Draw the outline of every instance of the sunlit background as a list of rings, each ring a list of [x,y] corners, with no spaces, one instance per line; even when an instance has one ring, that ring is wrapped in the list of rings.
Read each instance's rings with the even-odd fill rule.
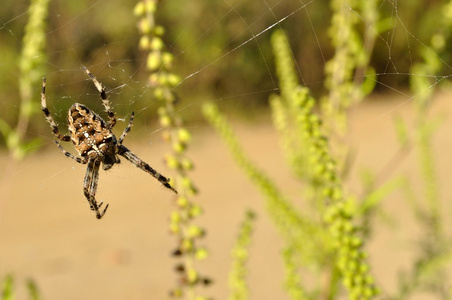
[[[452,73],[451,58],[452,2],[448,1],[252,1],[228,0],[188,1],[168,0],[158,2],[155,21],[163,30],[164,50],[174,55],[170,70],[181,79],[171,90],[178,99],[171,117],[178,118],[192,138],[184,154],[193,162],[194,169],[188,173],[199,193],[189,197],[204,212],[192,222],[205,230],[207,234],[197,242],[210,253],[206,258],[196,262],[196,269],[212,283],[195,287],[197,295],[226,300],[233,290],[227,282],[233,264],[232,251],[247,210],[256,213],[246,265],[249,299],[301,299],[287,292],[286,271],[283,259],[284,240],[269,215],[265,197],[236,163],[217,131],[207,122],[202,112],[203,105],[212,101],[231,122],[245,153],[275,184],[288,200],[303,213],[310,195],[305,182],[301,183],[285,160],[283,139],[273,124],[269,98],[281,92],[271,41],[273,31],[282,29],[291,49],[299,84],[309,89],[316,102],[315,111],[324,117],[325,131],[332,130],[331,147],[339,162],[345,192],[359,203],[366,199],[372,207],[371,216],[356,221],[366,242],[363,248],[383,299],[449,299],[452,286],[450,267],[452,248],[449,216],[452,212],[450,183],[452,110],[449,77]],[[2,2],[0,13],[0,195],[0,280],[4,299],[167,299],[174,288],[180,284],[173,253],[179,246],[177,237],[171,233],[171,217],[178,208],[177,198],[151,177],[126,161],[106,172],[101,169],[97,199],[110,205],[103,220],[96,220],[83,195],[82,184],[87,167],[67,158],[54,145],[54,136],[40,109],[42,77],[47,79],[47,105],[63,134],[67,134],[66,113],[74,102],[84,103],[105,117],[99,94],[82,69],[85,65],[106,87],[118,121],[114,133],[120,135],[134,110],[134,127],[123,143],[163,175],[176,177],[167,162],[173,146],[165,142],[165,126],[158,109],[166,104],[156,98],[149,81],[148,54],[138,47],[141,37],[134,1],[51,1],[45,6],[44,33],[30,43],[24,39],[32,10],[29,1],[7,1]],[[328,63],[342,50],[335,45],[345,29],[333,28],[335,4],[350,15],[356,35],[350,44],[362,46],[365,54],[348,58],[359,62],[366,61],[366,69],[356,65],[347,80],[363,86],[363,99],[347,104],[345,117],[339,121],[330,119],[324,104],[331,95]],[[303,284],[310,292],[306,299],[349,299],[341,283],[331,298],[322,293],[333,275],[329,274],[315,279],[306,275],[320,270],[299,268]],[[344,134],[333,130],[335,121],[344,123]],[[32,71],[28,71],[24,57],[35,50],[30,60]],[[64,148],[76,155],[71,143],[63,143]],[[30,104],[23,99],[30,83]],[[25,45],[42,45],[43,49],[25,49]],[[185,294],[183,299],[195,299],[193,295]],[[365,9],[372,2],[376,8]],[[47,1],[33,0],[34,4]]]

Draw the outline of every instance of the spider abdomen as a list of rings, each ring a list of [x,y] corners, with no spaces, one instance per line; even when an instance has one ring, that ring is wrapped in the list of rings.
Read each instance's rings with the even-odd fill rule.
[[[108,156],[115,155],[114,151],[115,147],[116,139],[111,131],[107,126],[107,123],[98,115],[94,113],[87,107],[79,103],[75,103],[71,107],[68,113],[68,125],[71,135],[71,139],[77,152],[82,156],[88,155],[92,152],[97,156]]]

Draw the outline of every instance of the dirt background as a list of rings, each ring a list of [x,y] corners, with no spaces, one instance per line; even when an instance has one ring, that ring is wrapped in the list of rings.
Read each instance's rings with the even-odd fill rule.
[[[64,157],[54,145],[49,131],[47,146],[9,169],[9,160],[6,153],[0,153],[0,278],[10,273],[15,276],[18,299],[25,299],[25,279],[34,278],[44,299],[165,299],[176,278],[173,269],[175,261],[170,255],[176,244],[175,238],[168,234],[168,218],[174,207],[174,195],[149,176],[125,161],[108,172],[101,171],[97,198],[110,204],[107,214],[100,222],[89,209],[82,192],[82,184],[85,168]],[[194,199],[205,209],[205,214],[197,220],[209,233],[202,243],[210,250],[211,255],[207,260],[198,264],[201,271],[213,278],[214,284],[202,294],[225,300],[228,294],[227,277],[231,264],[230,251],[246,208],[252,208],[258,213],[249,264],[249,283],[252,299],[289,299],[282,289],[283,269],[279,255],[281,240],[266,213],[261,195],[234,163],[218,136],[206,124],[191,128],[194,140],[188,153],[197,165],[191,176],[202,193]],[[376,172],[391,165],[385,179],[401,174],[406,175],[416,189],[419,185],[418,164],[415,149],[402,156],[396,156],[398,148],[393,122],[395,116],[400,116],[412,124],[414,114],[411,99],[391,96],[376,100],[372,99],[352,110],[349,143],[352,150],[353,166],[347,183],[350,193],[359,195],[362,170],[369,169]],[[416,254],[415,241],[420,232],[401,193],[397,191],[384,201],[384,218],[378,218],[373,239],[367,246],[372,267],[384,292],[394,291],[399,271],[410,267],[410,261]],[[245,149],[258,165],[274,179],[288,198],[299,201],[302,190],[286,166],[279,148],[278,137],[267,115],[258,122],[233,124]],[[449,227],[451,213],[452,137],[452,92],[438,94],[431,116],[441,122],[434,137],[434,144],[445,219]],[[135,127],[124,144],[162,173],[171,176],[161,160],[168,147],[160,141],[160,136],[150,130],[140,135]]]

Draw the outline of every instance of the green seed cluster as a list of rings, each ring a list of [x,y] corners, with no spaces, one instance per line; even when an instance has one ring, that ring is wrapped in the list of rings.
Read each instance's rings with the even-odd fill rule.
[[[291,299],[304,300],[313,299],[309,297],[305,287],[302,286],[303,281],[300,275],[300,250],[303,249],[304,245],[309,244],[309,240],[304,239],[303,243],[291,244],[286,246],[282,252],[282,256],[284,264],[285,272],[285,278],[284,285]]]
[[[362,244],[362,240],[358,237],[357,228],[353,225],[354,211],[349,208],[345,199],[340,179],[337,175],[336,164],[330,153],[328,145],[328,140],[322,133],[320,118],[313,111],[313,99],[300,93],[295,93],[293,97],[297,98],[305,113],[299,116],[300,127],[304,130],[302,131],[303,140],[308,141],[307,146],[308,165],[312,171],[312,180],[318,188],[320,192],[320,197],[324,202],[326,206],[324,218],[329,227],[329,231],[334,239],[337,250],[337,258],[336,264],[342,274],[343,284],[349,292],[350,299],[370,299],[377,295],[377,290],[374,285],[374,281],[369,271],[369,267],[365,261],[365,255],[361,248]]]
[[[343,201],[339,201],[329,206],[325,214],[325,220],[329,225],[329,230],[335,241],[335,245],[338,251],[336,264],[342,275],[342,283],[349,292],[349,299],[373,299],[379,293],[375,285],[374,279],[370,273],[370,268],[366,261],[366,255],[362,250],[363,240],[358,236],[356,227],[352,223],[354,211],[348,207],[347,203]]]
[[[180,77],[170,72],[173,63],[174,57],[171,53],[165,51],[165,46],[162,37],[165,32],[164,28],[155,24],[155,12],[157,8],[157,0],[145,0],[137,3],[134,10],[134,14],[139,18],[138,27],[142,35],[139,42],[139,48],[147,52],[146,67],[151,73],[149,80],[150,85],[153,89],[154,96],[156,99],[173,102],[176,100],[176,95],[170,90],[180,82]]]
[[[325,128],[329,133],[329,138],[342,147],[335,147],[335,156],[339,158],[338,162],[340,168],[344,168],[343,163],[347,150],[342,139],[348,128],[348,117],[347,112],[350,107],[360,101],[373,90],[377,81],[376,71],[370,64],[370,60],[378,35],[385,30],[379,14],[380,1],[376,0],[331,0],[330,4],[332,12],[331,25],[328,30],[330,40],[335,52],[333,56],[325,65],[325,87],[328,93],[321,99],[322,107],[322,113],[329,122],[325,123]]]
[[[363,242],[358,236],[357,228],[353,225],[354,211],[348,207],[344,198],[341,182],[337,175],[336,164],[329,151],[327,138],[322,134],[320,118],[313,111],[314,102],[312,98],[307,96],[305,89],[301,88],[293,93],[293,101],[299,105],[297,120],[301,138],[305,143],[307,159],[305,163],[310,171],[308,175],[314,188],[319,191],[319,198],[323,203],[324,217],[334,241],[334,246],[337,251],[337,266],[342,273],[343,283],[349,292],[351,299],[370,299],[378,293],[374,285],[374,281],[369,271],[369,267],[365,261],[365,255],[361,248]]]
[[[170,183],[178,190],[178,197],[175,202],[177,208],[171,213],[169,230],[178,240],[177,248],[173,251],[173,255],[181,260],[174,268],[179,277],[178,284],[170,293],[171,297],[178,298],[193,299],[201,300],[206,298],[197,295],[196,287],[200,285],[206,285],[210,284],[210,279],[200,274],[195,267],[195,261],[205,259],[208,255],[207,249],[198,246],[198,241],[205,236],[205,230],[194,224],[193,220],[202,214],[202,208],[188,198],[197,194],[198,190],[187,173],[194,168],[193,162],[185,154],[192,139],[191,133],[183,125],[183,121],[175,112],[175,105],[178,99],[173,89],[180,81],[179,77],[171,72],[174,58],[172,54],[166,51],[162,37],[165,29],[155,23],[155,13],[157,9],[158,0],[144,0],[137,3],[133,13],[139,18],[138,27],[142,35],[139,42],[139,47],[147,53],[146,66],[150,73],[149,84],[153,91],[154,98],[163,103],[158,109],[159,122],[162,128],[163,140],[172,145],[172,151],[165,156],[165,160],[168,167],[176,172],[176,179]]]
[[[255,217],[255,213],[252,211],[247,211],[245,219],[241,225],[236,244],[232,250],[233,264],[232,269],[229,275],[229,285],[231,292],[228,300],[245,300],[249,299],[249,294],[248,287],[246,283],[246,278],[247,274],[246,263],[249,257],[249,247],[251,243],[251,238],[253,231],[253,224]]]
[[[307,88],[294,84],[295,74],[293,64],[287,57],[291,58],[289,49],[285,35],[278,30],[272,37],[272,45],[276,60],[277,71],[281,86],[281,96],[272,96],[271,101],[275,126],[283,133],[283,148],[289,149],[289,163],[295,164],[294,169],[301,178],[309,183],[316,201],[316,206],[326,223],[334,251],[335,263],[341,274],[343,285],[348,290],[350,299],[370,299],[378,294],[362,249],[363,241],[359,238],[358,231],[353,222],[356,217],[356,213],[352,208],[351,202],[345,200],[342,184],[338,174],[336,162],[330,152],[328,140],[323,132],[322,124],[320,118],[314,111],[315,103]],[[286,248],[286,260],[291,261],[297,258],[293,255],[294,248]]]
[[[345,133],[347,126],[347,119],[346,110],[354,103],[362,99],[361,78],[355,80],[354,73],[357,68],[364,68],[360,72],[366,69],[369,59],[369,55],[362,45],[362,37],[356,27],[359,19],[355,11],[359,11],[360,1],[354,0],[332,0],[331,5],[333,12],[331,27],[329,29],[329,36],[335,49],[335,55],[325,64],[325,73],[327,76],[325,82],[326,87],[329,91],[328,97],[324,99],[322,109],[326,116],[334,121],[327,124],[332,127],[334,133],[341,135]]]

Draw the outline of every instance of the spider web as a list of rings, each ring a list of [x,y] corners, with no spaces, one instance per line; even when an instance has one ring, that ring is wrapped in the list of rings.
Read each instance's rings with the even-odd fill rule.
[[[260,0],[254,6],[243,1],[219,0],[215,1],[163,1],[161,10],[169,18],[158,20],[166,29],[164,39],[168,49],[175,55],[174,70],[183,78],[174,90],[182,100],[176,113],[184,119],[195,140],[189,153],[197,167],[192,176],[202,191],[199,201],[207,213],[201,219],[211,238],[208,242],[213,254],[202,267],[205,272],[212,275],[216,281],[210,292],[219,299],[225,298],[229,256],[235,233],[245,207],[253,207],[262,218],[258,221],[250,268],[250,287],[256,299],[282,299],[287,296],[279,289],[284,272],[278,261],[279,238],[265,214],[261,198],[229,159],[228,153],[200,116],[200,107],[207,101],[213,101],[230,112],[246,151],[295,200],[299,195],[298,184],[286,169],[277,167],[284,164],[266,106],[269,95],[279,91],[269,41],[273,30],[283,28],[288,34],[300,82],[320,98],[325,85],[324,66],[334,53],[327,40],[329,23],[321,20],[331,18],[318,13],[326,11],[324,0],[294,1]],[[45,146],[21,162],[12,170],[2,171],[5,196],[0,202],[0,226],[6,247],[0,254],[0,260],[5,261],[13,251],[19,258],[0,267],[0,278],[11,271],[17,277],[18,295],[24,296],[26,290],[19,285],[27,277],[35,279],[45,298],[74,299],[75,294],[84,299],[154,298],[164,298],[173,282],[161,278],[173,278],[168,252],[174,245],[173,238],[166,234],[167,219],[173,206],[167,193],[138,170],[123,163],[107,173],[101,171],[98,197],[111,205],[107,217],[100,224],[90,213],[80,189],[86,167],[66,160],[53,144],[53,139],[43,117],[35,114],[26,135],[41,138]],[[109,98],[118,117],[115,133],[119,135],[128,122],[131,112],[135,111],[135,124],[124,144],[164,174],[169,172],[162,160],[169,147],[161,141],[157,110],[161,104],[153,98],[147,79],[146,56],[136,49],[140,36],[136,28],[137,20],[132,14],[134,3],[101,0],[72,2],[51,1],[46,32],[46,55],[47,103],[62,132],[66,131],[64,117],[72,103],[80,102],[99,112],[103,110],[97,91],[81,69],[84,64],[108,88]],[[429,38],[433,35],[411,27],[409,5],[393,1],[381,1],[377,12],[389,20],[386,31],[377,32],[359,12],[350,8],[364,29],[374,30],[377,36],[374,55],[380,64],[376,66],[376,93],[366,102],[351,111],[351,148],[356,149],[353,173],[360,174],[364,167],[379,173],[382,165],[393,165],[418,180],[409,164],[416,164],[416,156],[411,153],[398,154],[393,121],[395,115],[412,122],[416,115],[412,105],[420,95],[409,92],[409,80],[416,76],[431,77],[430,90],[445,86],[452,70],[449,60],[434,54]],[[386,223],[399,225],[400,233],[393,235],[378,230],[370,246],[371,262],[385,292],[395,292],[398,272],[409,267],[416,253],[408,250],[415,242],[419,230],[409,213],[394,217],[393,212],[408,210],[409,204],[397,202],[401,195],[397,194],[381,214]],[[20,107],[18,85],[20,74],[17,66],[7,61],[17,60],[22,44],[23,29],[28,19],[28,3],[5,3],[0,19],[0,40],[3,57],[0,67],[3,76],[0,103],[0,117],[12,123]],[[435,99],[432,115],[443,117],[437,130],[435,151],[448,150],[448,115],[451,110],[446,92],[442,91]],[[410,68],[421,60],[419,51],[430,53],[440,61],[442,73],[415,74]],[[438,152],[441,162],[437,169],[440,177],[449,179],[451,162]],[[350,176],[350,191],[359,190],[359,174]],[[8,166],[8,156],[4,152],[0,158],[1,166]],[[452,193],[443,185],[439,187],[444,199]],[[184,23],[195,22],[194,30],[184,30]],[[39,100],[40,87],[36,86],[34,93]],[[240,64],[248,60],[256,65]],[[122,282],[113,288],[110,282]],[[161,273],[152,271],[153,264]],[[73,152],[71,144],[64,147]],[[388,267],[388,262],[400,261]]]

